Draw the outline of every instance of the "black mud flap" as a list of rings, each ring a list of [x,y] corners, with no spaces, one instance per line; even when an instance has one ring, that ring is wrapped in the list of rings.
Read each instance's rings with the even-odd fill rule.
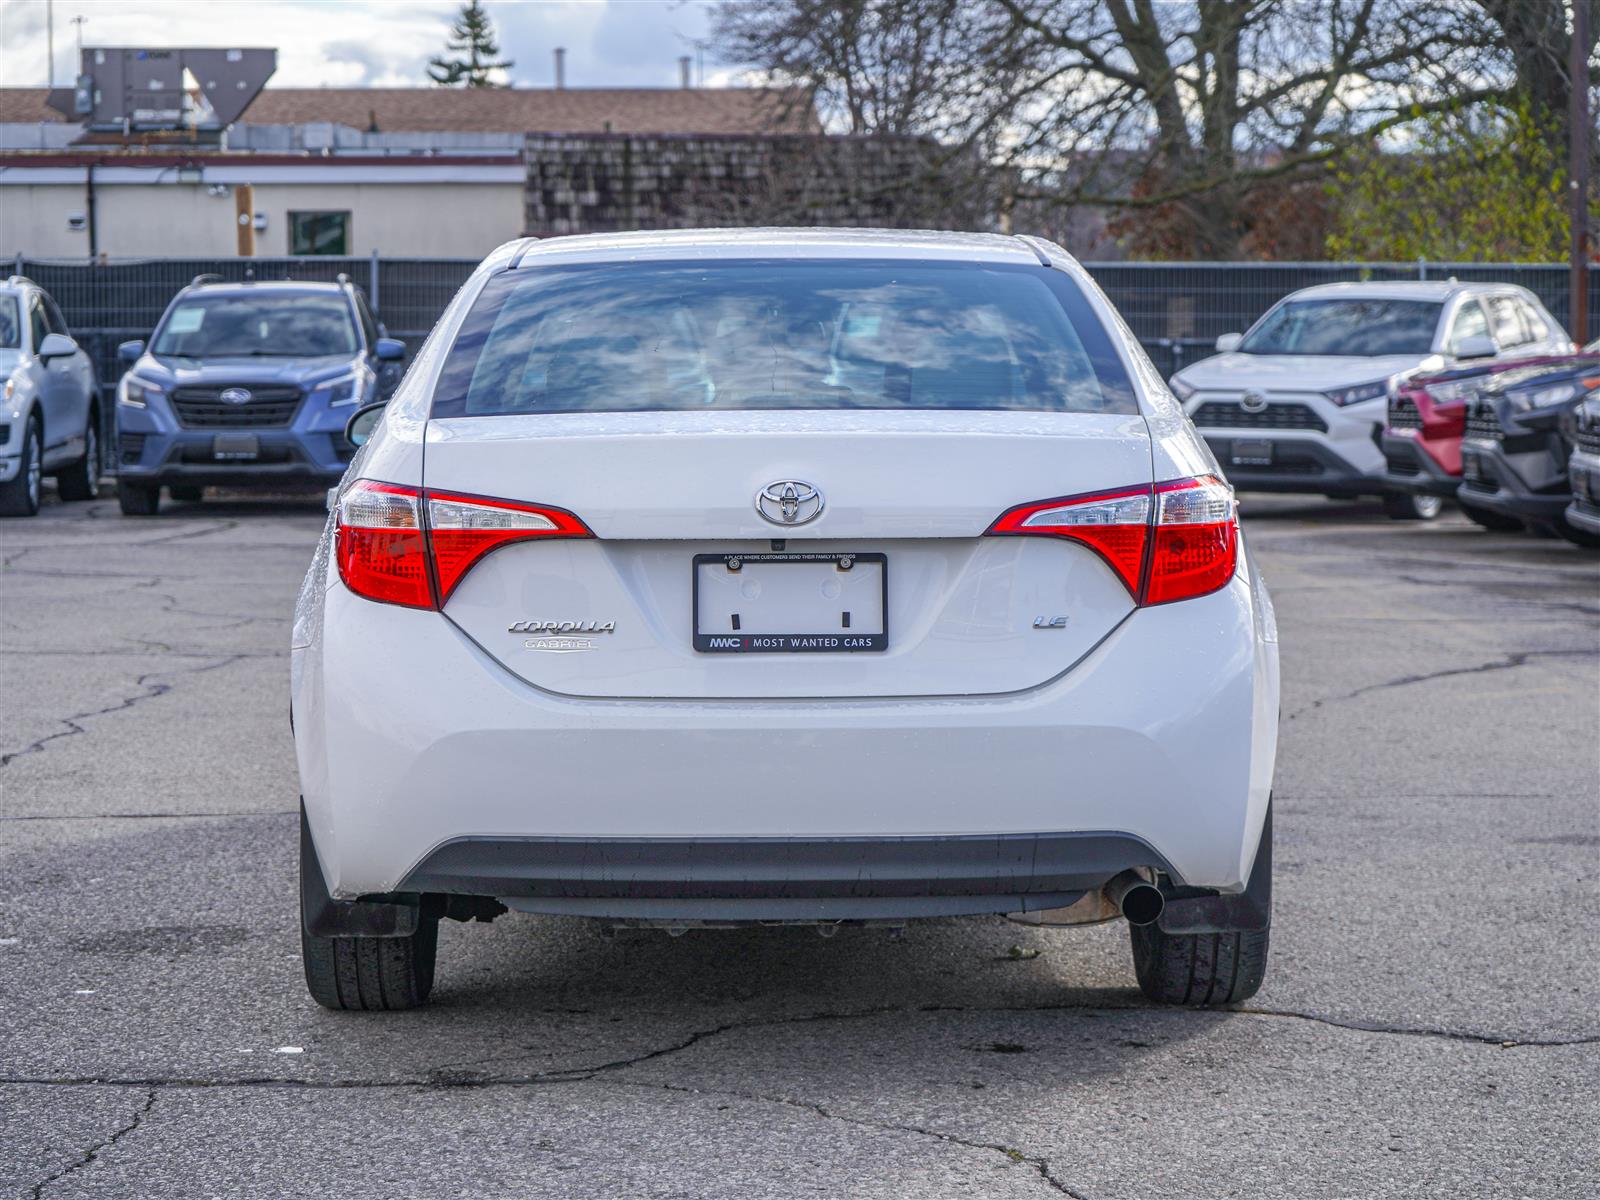
[[[306,934],[318,937],[391,937],[412,935],[418,930],[421,904],[421,895],[398,895],[378,900],[345,901],[332,898],[327,889],[322,868],[317,856],[302,802],[300,816],[300,889],[302,921]]]
[[[1241,893],[1229,895],[1201,889],[1178,887],[1167,890],[1165,906],[1156,924],[1162,933],[1172,934],[1220,933],[1264,930],[1270,926],[1272,877],[1272,810],[1269,802],[1255,859],[1247,886]]]

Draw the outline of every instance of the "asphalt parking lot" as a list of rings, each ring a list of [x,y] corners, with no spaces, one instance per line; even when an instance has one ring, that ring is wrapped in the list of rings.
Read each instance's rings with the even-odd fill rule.
[[[510,916],[491,926],[444,924],[434,1001],[416,1014],[330,1014],[311,1003],[301,982],[293,885],[297,786],[286,715],[290,605],[324,517],[316,501],[169,504],[156,519],[120,518],[114,501],[47,506],[37,519],[0,524],[0,1192],[21,1197],[960,1196],[1189,1197],[1596,1196],[1600,1182],[1600,560],[1563,542],[1481,532],[1453,514],[1431,526],[1389,523],[1370,505],[1247,501],[1246,527],[1278,604],[1285,700],[1276,790],[1277,878],[1274,948],[1265,988],[1241,1011],[1157,1011],[1136,993],[1123,925],[1047,932],[988,918],[919,924],[898,941],[877,930],[643,934],[608,939],[581,922]]]

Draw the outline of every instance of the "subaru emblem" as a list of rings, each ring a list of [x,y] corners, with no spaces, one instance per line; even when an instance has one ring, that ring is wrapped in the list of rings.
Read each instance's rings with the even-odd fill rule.
[[[219,395],[219,399],[224,403],[235,405],[242,405],[248,403],[252,398],[252,394],[249,390],[239,387],[230,387],[222,390]]]
[[[763,518],[774,524],[790,526],[804,524],[816,518],[823,510],[824,502],[821,492],[815,485],[799,480],[781,480],[768,484],[757,493],[756,509]]]

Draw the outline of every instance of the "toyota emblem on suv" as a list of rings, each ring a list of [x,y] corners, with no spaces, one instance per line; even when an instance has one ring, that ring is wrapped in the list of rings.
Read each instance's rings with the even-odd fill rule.
[[[222,390],[219,395],[219,399],[224,403],[232,405],[240,405],[248,403],[252,398],[252,394],[249,390],[239,387],[230,387]]]
[[[1268,403],[1265,395],[1257,391],[1246,391],[1240,401],[1241,406],[1246,412],[1259,413],[1265,410]]]
[[[821,492],[815,485],[799,480],[780,480],[767,485],[758,492],[756,499],[756,509],[765,520],[780,525],[801,525],[815,519],[823,510],[824,502]]]

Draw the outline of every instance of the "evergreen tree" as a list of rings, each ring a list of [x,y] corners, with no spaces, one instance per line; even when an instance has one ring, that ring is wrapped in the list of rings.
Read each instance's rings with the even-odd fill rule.
[[[500,52],[489,16],[477,0],[467,0],[451,27],[446,49],[456,55],[452,57],[440,56],[430,60],[428,75],[438,86],[464,86],[477,88],[503,86],[490,78],[492,72],[510,69],[515,63],[509,60],[495,61]]]

